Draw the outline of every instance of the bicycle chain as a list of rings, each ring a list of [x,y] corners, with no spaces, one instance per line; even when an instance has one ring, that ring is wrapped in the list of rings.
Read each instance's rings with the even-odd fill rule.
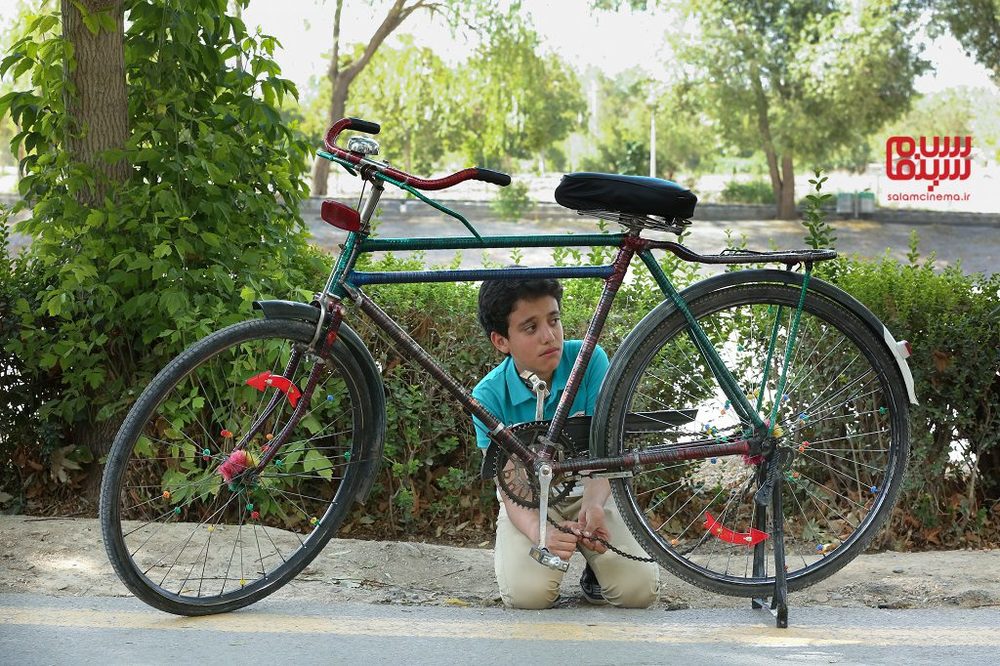
[[[622,551],[606,540],[598,536],[594,535],[587,540],[598,542],[605,546],[609,550],[625,558],[640,562],[655,562],[654,558],[637,556]],[[546,516],[547,522],[558,530],[568,534],[574,534],[572,530],[561,525],[556,522],[550,517]]]
[[[530,509],[539,509],[537,477],[532,474],[526,474],[530,487],[532,497],[526,499],[516,492],[509,492],[509,488],[501,479],[502,475],[500,462],[503,462],[503,450],[498,450],[497,474],[495,479],[506,497],[519,506]],[[625,558],[640,562],[655,562],[654,558],[637,556],[623,551],[604,539],[596,535],[588,540],[601,543],[609,550]],[[575,480],[567,479],[559,484],[560,488],[555,497],[550,498],[549,506],[556,506],[564,501],[575,484]],[[548,427],[548,421],[535,421],[516,425],[511,427],[512,432],[517,434],[527,431],[539,430]],[[547,515],[546,519],[548,523],[560,531],[569,534],[574,534],[572,530],[564,527]],[[572,451],[572,442],[564,432],[558,444],[563,447],[568,445]],[[528,444],[530,447],[537,435],[531,432],[532,436]],[[512,456],[516,463],[520,462],[517,458]]]

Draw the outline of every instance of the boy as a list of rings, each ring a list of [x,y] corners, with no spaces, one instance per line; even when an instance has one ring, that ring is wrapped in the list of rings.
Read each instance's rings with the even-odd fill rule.
[[[483,378],[473,390],[473,396],[506,425],[535,420],[536,399],[518,374],[533,371],[551,390],[544,404],[544,419],[551,419],[583,342],[578,340],[564,341],[560,317],[562,287],[555,279],[484,282],[479,292],[478,318],[494,347],[507,358]],[[580,585],[588,601],[632,608],[646,608],[658,598],[658,566],[627,559],[609,551],[592,537],[599,536],[628,553],[643,554],[610,498],[610,485],[606,479],[583,480],[583,495],[568,498],[562,505],[548,509],[550,518],[572,532],[564,532],[548,525],[546,547],[566,561],[579,548],[588,562]],[[503,603],[516,608],[538,609],[550,607],[557,599],[563,572],[544,567],[529,556],[530,547],[536,542],[539,529],[539,512],[513,503],[503,492],[498,492],[501,502],[497,523],[495,570]],[[592,414],[596,399],[609,363],[607,353],[598,346],[595,350],[569,414]],[[484,450],[490,444],[484,425],[474,417],[478,446]]]

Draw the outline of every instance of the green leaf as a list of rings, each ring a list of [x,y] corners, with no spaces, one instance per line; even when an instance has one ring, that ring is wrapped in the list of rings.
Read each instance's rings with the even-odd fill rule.
[[[98,13],[97,15],[101,27],[107,32],[112,33],[117,30],[116,20],[109,9]]]
[[[99,33],[101,26],[99,15],[95,14],[89,14],[81,12],[83,22],[85,26],[93,35],[97,35]]]
[[[332,471],[330,463],[327,458],[314,449],[309,449],[305,454],[303,461],[303,469],[307,472],[313,473],[327,480],[332,479]]]

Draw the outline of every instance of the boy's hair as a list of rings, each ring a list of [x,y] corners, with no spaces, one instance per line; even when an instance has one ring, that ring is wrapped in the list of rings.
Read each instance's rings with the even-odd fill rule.
[[[555,279],[526,279],[524,280],[487,280],[482,283],[478,299],[478,320],[488,337],[495,331],[504,337],[508,337],[509,327],[509,316],[513,310],[516,302],[521,299],[531,300],[541,297],[552,296],[560,306],[564,287]]]

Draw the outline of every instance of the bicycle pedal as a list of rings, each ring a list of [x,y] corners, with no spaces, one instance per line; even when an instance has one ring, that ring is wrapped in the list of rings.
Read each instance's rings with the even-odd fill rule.
[[[541,564],[549,568],[565,572],[569,567],[569,561],[565,561],[556,555],[548,551],[547,548],[539,548],[536,544],[530,548],[529,553],[532,558]]]

